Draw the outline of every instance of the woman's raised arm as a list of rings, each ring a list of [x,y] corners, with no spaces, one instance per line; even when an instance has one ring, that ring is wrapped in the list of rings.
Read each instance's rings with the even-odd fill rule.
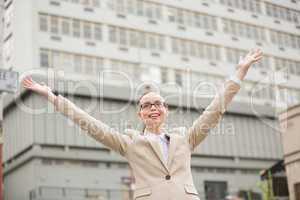
[[[209,130],[216,127],[227,108],[227,107],[234,97],[238,92],[240,88],[240,84],[232,80],[228,79],[226,81],[217,93],[212,101],[200,116],[194,121],[192,125],[188,130],[187,135],[186,135],[190,145],[192,151],[205,139],[208,134]],[[255,50],[251,50],[244,58],[240,58],[240,60],[238,64],[238,68],[235,74],[235,79],[242,81],[246,75],[250,66],[254,63],[258,61],[262,58],[262,51],[259,49]]]
[[[24,87],[33,91],[48,99],[48,101],[54,104],[55,110],[60,112],[67,117],[74,121],[80,128],[84,130],[93,138],[104,145],[113,150],[124,156],[125,156],[128,147],[132,141],[132,138],[128,135],[122,134],[114,130],[104,123],[96,119],[80,108],[78,107],[72,102],[66,98],[60,95],[57,96],[52,92],[51,88],[42,82],[41,84],[35,82],[29,75],[22,80],[22,84]]]

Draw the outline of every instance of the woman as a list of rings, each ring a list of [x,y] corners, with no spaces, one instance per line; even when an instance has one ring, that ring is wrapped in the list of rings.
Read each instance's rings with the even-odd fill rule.
[[[38,93],[47,98],[50,102],[54,104],[55,109],[74,121],[81,129],[86,130],[89,135],[99,142],[123,156],[127,159],[129,164],[132,169],[136,187],[134,193],[134,199],[143,200],[199,200],[198,193],[194,186],[191,170],[191,154],[194,150],[207,135],[210,129],[216,126],[219,122],[228,105],[240,88],[240,83],[246,75],[250,66],[262,58],[262,51],[258,49],[248,53],[245,57],[240,59],[235,75],[226,80],[222,89],[216,95],[213,100],[198,119],[196,119],[192,126],[187,129],[176,129],[171,132],[167,132],[163,127],[165,121],[168,114],[168,108],[163,98],[158,94],[154,92],[150,92],[142,96],[138,102],[140,106],[138,114],[145,126],[144,134],[137,134],[134,130],[130,131],[126,134],[122,134],[112,129],[101,121],[94,118],[67,99],[60,95],[56,96],[47,85],[34,82],[30,77],[24,78],[22,82],[24,87]]]

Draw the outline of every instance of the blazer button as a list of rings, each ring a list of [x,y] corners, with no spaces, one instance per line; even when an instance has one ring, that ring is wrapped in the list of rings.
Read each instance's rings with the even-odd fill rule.
[[[165,178],[166,180],[170,180],[171,178],[171,176],[170,175],[166,175]]]

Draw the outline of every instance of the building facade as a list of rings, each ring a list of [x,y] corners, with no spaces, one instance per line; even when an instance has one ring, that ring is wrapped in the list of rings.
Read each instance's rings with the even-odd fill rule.
[[[289,192],[290,196],[290,200],[300,200],[300,160],[299,162],[300,154],[300,137],[298,129],[298,125],[300,118],[299,119],[300,109],[300,105],[296,105],[291,107],[286,111],[281,113],[279,117],[280,121],[280,125],[282,130],[282,138],[284,157],[284,165],[285,165],[288,182]]]
[[[3,33],[4,25],[3,27],[4,17],[3,19],[4,15],[3,17],[4,11],[4,1],[2,0],[0,2],[0,65],[2,68],[3,64],[3,60],[2,62],[3,54],[2,48],[3,44]]]
[[[25,0],[19,1],[5,0],[3,59],[5,68],[11,68],[23,74],[31,72],[37,74],[36,78],[42,80],[45,73],[52,74],[47,80],[54,90],[66,96],[97,118],[102,120],[122,132],[126,128],[143,129],[137,119],[135,102],[137,98],[148,86],[159,89],[170,105],[169,127],[191,125],[211,100],[216,90],[235,69],[240,57],[244,55],[252,48],[259,47],[263,49],[265,56],[262,61],[251,68],[241,89],[228,109],[220,124],[216,127],[193,155],[192,169],[195,184],[201,199],[221,199],[240,190],[252,190],[258,193],[259,171],[269,167],[282,158],[282,154],[277,111],[300,102],[300,1],[268,0],[243,1],[221,0],[182,1],[158,0]],[[4,166],[5,199],[24,200],[47,199],[51,197],[57,199],[77,198],[82,199],[130,199],[130,170],[125,160],[89,138],[77,127],[58,113],[53,112],[53,107],[43,99],[35,94],[21,91],[15,99],[7,98],[4,120],[5,141]],[[21,107],[16,100],[23,102]]]

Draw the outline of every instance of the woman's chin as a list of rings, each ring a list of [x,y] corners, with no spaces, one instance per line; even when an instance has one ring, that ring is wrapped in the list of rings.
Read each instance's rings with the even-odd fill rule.
[[[158,119],[149,119],[147,123],[148,126],[159,126],[161,123],[162,122]]]

